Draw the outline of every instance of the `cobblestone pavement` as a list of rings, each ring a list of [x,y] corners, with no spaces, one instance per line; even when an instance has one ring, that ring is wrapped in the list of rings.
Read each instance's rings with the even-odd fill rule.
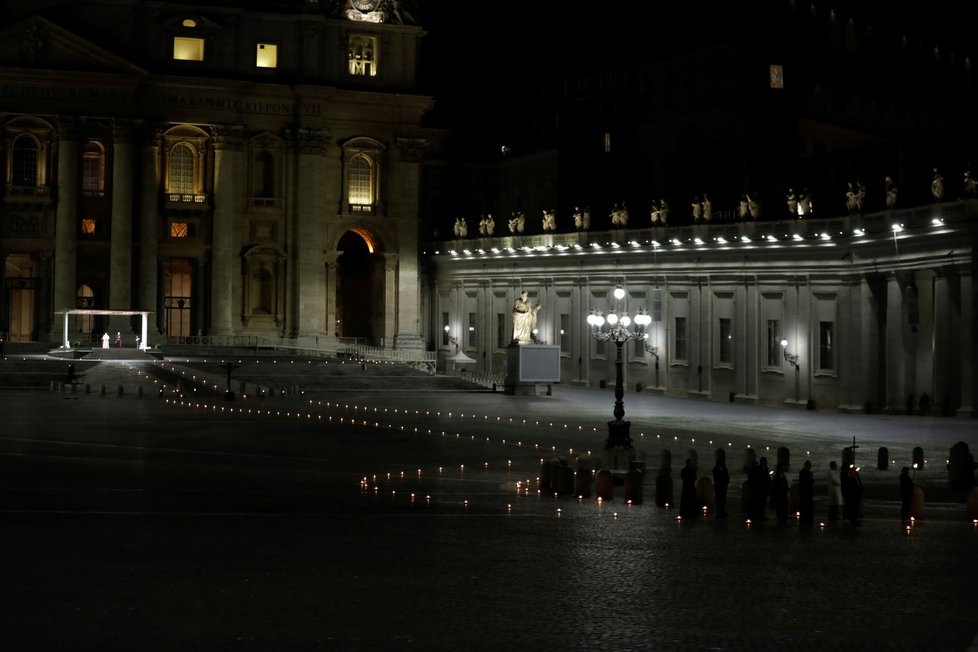
[[[674,511],[654,506],[651,479],[645,482],[642,505],[538,493],[535,486],[542,459],[601,449],[613,399],[611,392],[557,387],[549,397],[513,397],[496,394],[361,393],[259,401],[181,400],[12,391],[0,393],[0,524],[6,553],[1,557],[0,630],[5,649],[588,650],[970,650],[978,633],[978,528],[967,520],[964,503],[942,499],[940,463],[929,462],[917,477],[929,496],[924,519],[907,532],[898,521],[895,466],[903,465],[917,444],[938,458],[957,440],[976,445],[973,421],[853,416],[702,402],[648,395],[625,396],[635,442],[654,466],[663,447],[678,457],[696,449],[701,471],[712,466],[712,449],[727,444],[732,471],[731,506],[738,505],[738,466],[746,444],[769,453],[788,445],[794,462],[809,457],[818,470],[856,436],[867,486],[864,524],[807,528],[766,522],[749,525],[739,516],[679,521]],[[887,471],[875,471],[877,446],[888,446],[895,461]],[[825,514],[823,477],[817,472],[816,513]]]

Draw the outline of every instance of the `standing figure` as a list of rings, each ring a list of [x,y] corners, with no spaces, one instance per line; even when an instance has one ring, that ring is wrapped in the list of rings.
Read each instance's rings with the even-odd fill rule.
[[[856,466],[851,464],[840,472],[840,479],[843,502],[843,518],[848,519],[853,526],[857,526],[861,525],[860,519],[861,505],[863,490],[862,484]]]
[[[933,170],[933,177],[931,185],[931,192],[935,201],[939,202],[943,200],[944,192],[944,181],[942,176],[936,167]]]
[[[508,227],[511,234],[516,234],[518,226],[517,214],[514,212],[511,217],[508,221]]]
[[[583,230],[587,231],[590,227],[591,221],[591,216],[589,207],[585,207],[582,218],[583,226]]]
[[[716,516],[720,519],[726,518],[726,505],[727,493],[729,485],[729,472],[725,463],[725,450],[721,448],[716,450],[716,460],[712,471],[714,484]]]
[[[798,202],[797,197],[793,188],[789,188],[786,197],[787,209],[790,217],[798,217]]]
[[[759,218],[760,212],[760,205],[753,196],[747,195],[749,213],[751,218],[755,220]]]
[[[811,215],[813,211],[813,206],[811,198],[806,187],[799,195],[798,202],[799,202],[798,207],[799,218],[805,217]]]
[[[691,206],[691,215],[693,219],[694,223],[700,223],[702,219],[702,205],[698,197],[694,197]]]
[[[899,490],[901,502],[901,522],[906,523],[910,520],[911,514],[911,507],[915,489],[915,485],[913,480],[910,475],[910,468],[905,466],[901,470],[899,478]]]
[[[517,224],[516,223],[517,232],[521,234],[525,231],[525,214],[521,211],[519,211],[516,216]]]
[[[553,211],[549,211],[544,209],[542,213],[542,230],[545,232],[550,232],[555,230],[555,221]]]
[[[786,472],[785,464],[777,464],[775,472],[772,480],[771,497],[771,502],[776,514],[778,523],[785,523],[788,519],[788,508],[790,492],[790,484]]]
[[[532,343],[532,334],[536,321],[536,314],[542,307],[538,304],[532,307],[528,300],[528,293],[524,289],[514,302],[513,315],[513,341],[521,344]]]
[[[658,203],[656,200],[653,200],[650,215],[652,225],[657,226],[660,224],[660,211]]]
[[[852,182],[848,182],[847,186],[847,190],[845,194],[845,203],[847,210],[850,215],[856,213],[856,192]]]
[[[749,500],[748,515],[752,521],[758,521],[767,520],[766,511],[767,500],[771,490],[771,476],[766,457],[761,457],[758,463],[752,465],[748,473],[748,490]]]
[[[486,222],[486,236],[493,236],[495,225],[494,220],[490,212],[487,217]]]
[[[117,348],[122,348],[123,342],[122,335],[121,337],[121,332],[117,332],[116,343]]]
[[[973,172],[970,166],[964,171],[963,188],[965,198],[973,198],[978,196],[978,178]]]
[[[703,221],[708,222],[712,220],[712,204],[707,194],[705,192],[703,195],[702,209]]]
[[[748,199],[746,194],[743,194],[739,202],[738,209],[738,219],[745,222],[749,213],[749,204]]]
[[[486,231],[487,227],[487,221],[485,215],[480,219],[479,226],[479,234],[483,237],[487,235]]]
[[[884,182],[885,200],[885,204],[888,209],[896,208],[898,191],[891,176],[886,176]]]
[[[583,217],[579,207],[575,207],[573,215],[573,219],[575,227],[577,231],[581,231],[583,228]]]
[[[828,521],[831,523],[839,520],[839,509],[843,502],[843,497],[841,489],[841,478],[835,461],[831,461],[829,467],[826,478],[828,495],[827,497],[828,511]]]
[[[667,225],[668,216],[670,208],[668,204],[665,199],[660,199],[659,204],[660,221],[663,226]]]
[[[102,343],[102,347],[103,349],[107,349],[109,348],[109,344],[110,338],[107,332],[104,332],[102,338],[101,337]]]
[[[684,467],[681,472],[682,489],[680,507],[680,515],[685,518],[692,518],[696,517],[698,510],[697,498],[695,486],[696,482],[696,470],[691,459],[687,458]]]
[[[799,511],[800,525],[809,526],[813,525],[814,517],[814,485],[815,483],[810,460],[806,460],[801,471],[799,473]]]

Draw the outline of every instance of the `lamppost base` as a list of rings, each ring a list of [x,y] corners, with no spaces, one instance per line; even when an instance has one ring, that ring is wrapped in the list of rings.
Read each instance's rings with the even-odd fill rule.
[[[608,422],[608,438],[606,442],[606,449],[619,447],[632,449],[632,444],[630,436],[630,421],[616,420]]]

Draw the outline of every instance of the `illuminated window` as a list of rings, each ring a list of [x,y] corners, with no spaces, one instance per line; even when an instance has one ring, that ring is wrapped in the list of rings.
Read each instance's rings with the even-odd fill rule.
[[[94,316],[89,314],[79,314],[75,316],[75,323],[80,334],[80,341],[91,341],[91,336],[94,325]],[[94,293],[91,287],[83,284],[78,288],[76,296],[76,308],[81,309],[96,309]]]
[[[94,235],[96,232],[96,219],[91,219],[85,218],[81,220],[81,233],[84,235]]]
[[[185,143],[179,143],[170,150],[169,164],[168,192],[175,194],[190,194],[194,193],[195,163],[196,156],[193,148]]]
[[[256,66],[260,68],[277,68],[277,45],[268,43],[257,43]]]
[[[38,183],[38,144],[31,136],[21,135],[14,141],[12,155],[12,186],[35,187]]]
[[[783,70],[781,65],[778,65],[770,65],[769,71],[770,77],[770,87],[773,89],[783,89],[784,85]]]
[[[349,73],[352,75],[373,77],[377,75],[376,44],[376,38],[372,37],[358,36],[351,36],[349,43],[349,50],[348,54],[349,62]]]
[[[476,320],[476,313],[469,312],[468,315],[468,331],[467,344],[468,348],[475,348],[477,345]]]
[[[448,312],[442,312],[442,346],[448,346],[450,341],[449,314]]]
[[[104,190],[104,179],[105,159],[104,150],[100,144],[90,140],[84,145],[82,167],[82,194],[86,197],[102,197]]]
[[[195,37],[186,37],[178,36],[173,38],[173,59],[187,61],[204,61],[204,39]]]
[[[374,183],[374,163],[366,154],[357,154],[350,159],[348,170],[348,196],[350,205],[372,205],[374,201],[373,187]]]
[[[609,131],[604,134],[604,153],[610,153],[611,149],[611,135]]]
[[[188,28],[193,28],[197,27],[197,22],[193,19],[187,18],[182,21],[182,26]]]
[[[186,222],[170,222],[169,227],[169,234],[171,238],[185,238],[190,237],[190,225]]]

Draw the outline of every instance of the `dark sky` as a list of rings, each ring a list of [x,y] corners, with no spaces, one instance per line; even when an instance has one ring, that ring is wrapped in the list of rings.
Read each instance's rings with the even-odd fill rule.
[[[804,14],[814,3],[817,14],[826,20],[833,3],[771,0],[755,3],[678,3],[644,0],[629,3],[507,0],[448,2],[444,0],[416,0],[417,16],[427,32],[423,42],[421,84],[439,100],[433,117],[436,123],[458,111],[477,114],[481,107],[492,107],[486,112],[491,116],[498,101],[519,101],[522,83],[614,61],[616,56],[653,58],[669,56],[686,48],[737,34],[761,40],[785,27],[777,24],[778,10]],[[937,43],[946,51],[955,51],[960,61],[967,50],[975,51],[975,26],[964,3],[947,0],[896,3],[867,0],[860,2],[837,3],[836,16],[891,34],[908,34],[911,43],[930,50]],[[516,100],[507,98],[515,90]]]

